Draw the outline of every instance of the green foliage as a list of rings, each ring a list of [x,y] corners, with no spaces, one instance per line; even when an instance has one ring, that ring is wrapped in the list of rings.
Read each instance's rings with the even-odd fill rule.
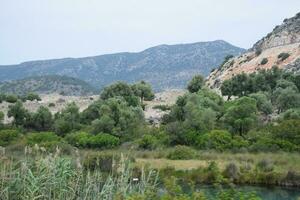
[[[156,105],[151,108],[156,109],[158,109],[164,111],[170,110],[172,108],[168,105]]]
[[[91,136],[91,134],[81,131],[79,132],[75,132],[67,134],[65,138],[66,141],[73,146],[83,148],[85,148],[89,147],[89,140]]]
[[[199,136],[199,137],[197,141],[197,147],[201,149],[214,149],[220,151],[222,151],[233,148],[232,147],[232,137],[230,133],[226,131],[220,130],[214,130],[210,132]]]
[[[204,81],[204,77],[200,75],[197,75],[192,78],[192,79],[188,84],[187,88],[190,93],[194,93],[199,91],[205,84]]]
[[[67,134],[65,138],[68,143],[74,146],[82,148],[88,148],[107,149],[112,148],[117,146],[120,144],[120,140],[116,137],[108,134],[102,133],[100,133],[96,135],[94,135],[84,132],[80,131],[82,132],[76,132],[68,134]]]
[[[104,88],[101,93],[100,96],[102,100],[106,100],[110,98],[119,97],[123,97],[128,104],[128,105],[135,106],[139,106],[139,101],[137,96],[135,95],[133,90],[131,86],[123,82],[118,82]],[[136,90],[137,94],[139,90]],[[142,93],[139,94],[142,95]]]
[[[58,113],[56,113],[55,117],[54,128],[56,133],[63,136],[64,135],[74,130],[78,130],[80,127],[80,120],[79,109],[77,105],[73,102],[73,103],[67,105],[65,109]]]
[[[16,141],[20,136],[20,135],[19,131],[12,129],[3,129],[5,130],[0,130],[0,146],[6,146],[12,144],[12,142]]]
[[[13,123],[16,126],[23,126],[25,123],[26,119],[28,116],[28,111],[24,108],[22,103],[21,101],[17,101],[14,105],[10,105],[9,107],[8,114],[7,112],[8,117],[12,117],[14,118]]]
[[[288,120],[295,119],[300,120],[300,108],[296,109],[289,109],[285,111],[285,112],[281,114],[280,118],[284,120]]]
[[[50,103],[49,102],[48,107],[55,107],[55,103]]]
[[[255,99],[247,97],[243,97],[236,100],[233,106],[229,107],[225,112],[224,116],[223,117],[224,122],[227,124],[232,132],[240,134],[241,136],[246,133],[254,126],[255,126],[257,120],[256,111],[257,113],[256,101]]]
[[[103,172],[109,172],[109,173],[113,172],[114,169],[112,168],[114,167],[113,162],[118,162],[120,158],[118,156],[111,153],[99,152],[89,152],[88,154],[84,156],[83,165],[84,169],[95,170],[100,170]]]
[[[277,125],[273,125],[275,126],[271,127],[271,131],[275,138],[278,139],[286,140],[296,145],[300,144],[300,120],[286,120],[284,121],[283,121]]]
[[[185,146],[179,145],[177,146],[175,146],[174,149],[171,150],[167,156],[168,159],[175,160],[187,160],[194,159],[196,156],[196,152],[193,148]]]
[[[38,132],[36,133],[31,133],[26,136],[26,143],[31,146],[33,146],[36,144],[40,145],[38,146],[49,147],[53,147],[57,146],[61,142],[62,138],[61,138],[54,133],[52,132]]]
[[[16,103],[18,101],[18,97],[16,95],[8,94],[10,95],[6,95],[5,100],[6,102],[11,103]]]
[[[24,98],[25,100],[34,101],[34,100],[41,101],[41,99],[39,95],[35,93],[28,93]]]
[[[276,90],[276,95],[275,100],[278,110],[278,112],[282,112],[287,110],[290,109],[300,107],[300,94],[290,87],[286,87],[288,88],[282,89],[280,88]]]
[[[156,137],[152,135],[150,135],[146,134],[148,135],[143,135],[141,139],[138,140],[138,147],[142,149],[145,149],[152,150],[156,148],[158,144],[158,141]]]
[[[154,95],[151,85],[146,83],[145,81],[141,81],[138,83],[136,83],[131,86],[131,87],[133,91],[134,95],[140,97],[141,101],[141,103],[142,105],[144,100],[145,100],[149,101],[154,99]]]
[[[4,114],[1,110],[0,112],[0,128],[1,128],[4,118]]]
[[[267,64],[268,63],[268,59],[266,58],[264,58],[262,59],[260,64],[263,65]]]
[[[89,142],[88,143],[91,148],[96,148],[101,149],[112,148],[117,146],[121,143],[120,142],[119,138],[116,137],[108,134],[103,133],[99,133],[99,134],[92,136],[89,138]]]
[[[281,53],[277,56],[280,61],[283,61],[287,59],[290,55],[291,54],[283,52]]]
[[[40,106],[37,112],[33,114],[33,119],[34,129],[38,131],[47,131],[51,129],[53,125],[53,119],[52,114],[47,107]]]
[[[269,100],[268,99],[267,95],[261,92],[257,92],[259,93],[254,93],[249,95],[249,97],[250,97],[256,100],[257,106],[258,111],[260,111],[265,114],[268,115],[266,114],[271,114],[272,112],[273,107],[271,101]]]

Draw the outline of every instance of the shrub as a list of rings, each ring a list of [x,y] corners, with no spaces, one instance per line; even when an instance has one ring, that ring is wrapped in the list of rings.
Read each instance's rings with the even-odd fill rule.
[[[8,129],[4,129],[6,130],[1,130],[0,133],[0,146],[6,146],[10,144],[16,140],[20,135],[18,131],[16,130]]]
[[[264,172],[269,172],[273,171],[274,167],[274,165],[272,161],[268,159],[264,159],[260,161],[259,161],[256,166],[258,169]]]
[[[262,52],[262,50],[261,49],[257,49],[255,52],[256,56],[259,56]]]
[[[61,137],[57,136],[55,133],[51,132],[39,132],[35,133],[30,133],[26,138],[26,143],[31,146],[37,144],[41,146],[48,147],[54,147],[58,145],[61,141],[62,140]]]
[[[89,140],[89,143],[92,148],[100,148],[98,149],[112,148],[117,146],[121,143],[120,142],[119,138],[116,137],[108,134],[102,133],[100,133],[94,136],[91,136]]]
[[[175,146],[167,156],[168,159],[175,160],[185,160],[194,159],[196,156],[196,152],[193,148],[181,145],[177,145],[179,146]]]
[[[55,107],[55,103],[50,103],[49,102],[48,107]]]
[[[111,153],[103,152],[88,152],[87,155],[84,155],[83,166],[85,169],[94,170],[99,170],[100,168],[100,171],[105,172],[111,173],[114,169],[113,166],[117,167],[117,164],[120,159],[120,157]],[[116,164],[114,166],[113,163],[115,160]]]
[[[278,55],[278,59],[282,61],[283,61],[289,57],[291,55],[288,53],[283,53],[285,52],[281,53]]]
[[[151,135],[145,135],[139,140],[138,141],[138,147],[142,149],[147,149],[152,150],[156,148],[158,142],[155,136]]]
[[[5,100],[7,101],[5,102],[12,103],[16,103],[18,99],[19,98],[15,95],[10,94],[12,95],[7,95]]]
[[[34,101],[34,100],[41,101],[41,99],[39,95],[35,93],[29,93],[25,96],[25,100]]]
[[[197,141],[197,147],[201,149],[215,149],[221,151],[223,151],[232,147],[232,138],[230,133],[224,130],[214,130],[212,131],[201,136],[200,135]]]
[[[226,167],[223,173],[225,177],[230,178],[232,180],[237,180],[239,178],[240,172],[238,166],[234,163],[229,163]]]
[[[84,148],[88,147],[89,143],[89,140],[91,136],[89,133],[83,132],[72,132],[74,133],[67,134],[65,138],[66,141],[70,144],[74,146]]]
[[[4,94],[0,94],[0,103],[1,103],[6,100],[6,95]]]
[[[156,105],[152,107],[154,108],[152,109],[158,109],[164,111],[170,110],[172,108],[170,106],[166,105]]]
[[[264,58],[262,59],[260,64],[263,65],[267,64],[268,63],[268,59],[266,58]]]

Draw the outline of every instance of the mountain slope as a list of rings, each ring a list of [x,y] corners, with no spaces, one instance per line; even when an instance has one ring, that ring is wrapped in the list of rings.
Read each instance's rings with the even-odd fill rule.
[[[0,66],[0,81],[4,81],[24,78],[30,76],[36,76],[53,74],[60,75],[65,75],[81,79],[98,88],[100,88],[115,81],[120,80],[128,82],[143,80],[150,82],[156,90],[160,90],[168,88],[181,88],[185,86],[187,81],[195,74],[200,73],[204,75],[208,75],[211,69],[219,65],[225,56],[230,54],[237,55],[245,50],[234,46],[224,41],[218,40],[210,42],[202,42],[190,44],[168,45],[162,45],[150,48],[138,53],[121,53],[82,58],[70,58],[50,60],[26,62],[18,65]]]
[[[222,66],[218,69],[212,72],[207,79],[207,84],[212,88],[218,88],[224,80],[228,79],[238,74],[243,73],[252,73],[258,70],[263,69],[269,69],[273,66],[277,66],[280,68],[291,71],[296,73],[300,71],[300,12],[296,16],[289,19],[285,19],[281,25],[275,27],[273,31],[253,45],[253,47],[243,54],[237,57],[230,59]]]
[[[0,83],[0,89],[1,93],[11,93],[15,94],[22,95],[26,94],[30,92],[34,92],[42,94],[58,93],[61,94],[75,96],[90,95],[94,94],[96,90],[91,86],[87,83],[83,81],[78,79],[65,76],[51,75],[46,76],[42,76],[30,77],[24,79],[16,80]]]

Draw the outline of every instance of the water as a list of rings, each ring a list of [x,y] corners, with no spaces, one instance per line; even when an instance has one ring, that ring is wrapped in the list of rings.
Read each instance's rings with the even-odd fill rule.
[[[300,189],[294,188],[274,187],[253,186],[234,186],[234,187],[237,191],[246,192],[250,192],[255,191],[258,196],[264,200],[298,200],[300,196]],[[220,191],[217,187],[205,185],[203,185],[199,186],[200,190],[205,193],[209,198],[210,199],[214,199],[214,196]],[[223,187],[224,191],[225,190],[227,189]]]

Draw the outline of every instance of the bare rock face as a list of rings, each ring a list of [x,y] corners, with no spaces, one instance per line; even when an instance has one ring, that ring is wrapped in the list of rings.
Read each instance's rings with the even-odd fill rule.
[[[275,27],[271,33],[270,33],[265,37],[260,40],[255,44],[251,50],[263,50],[274,47],[285,45],[287,45],[300,42],[300,14],[299,12],[296,16],[289,19],[284,20],[282,25],[278,26]]]
[[[217,69],[211,72],[207,79],[207,84],[210,88],[214,89],[218,89],[221,85],[224,80],[229,79],[238,74],[243,73],[252,73],[257,71],[261,69],[269,69],[275,66],[295,73],[300,71],[299,69],[300,55],[300,12],[294,17],[289,19],[285,19],[282,25],[275,27],[273,31],[253,45],[253,47],[243,54],[237,57],[231,58],[225,63]],[[286,55],[284,59],[281,58],[281,53]]]

